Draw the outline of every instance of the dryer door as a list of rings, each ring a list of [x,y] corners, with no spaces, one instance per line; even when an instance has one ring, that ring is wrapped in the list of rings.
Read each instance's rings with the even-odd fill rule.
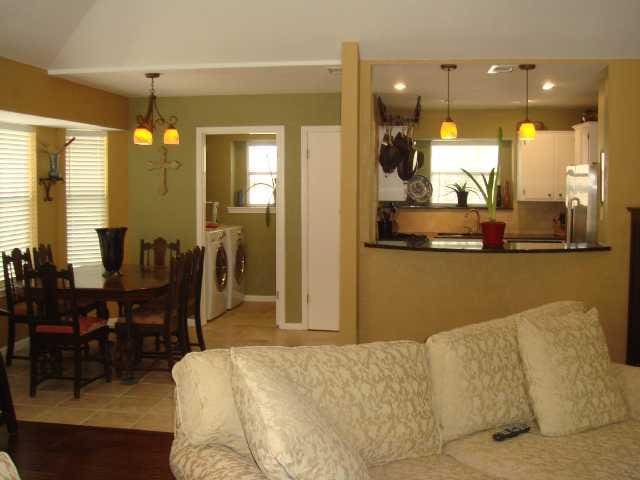
[[[244,279],[246,267],[246,258],[245,251],[243,245],[239,243],[236,251],[234,275],[237,284],[242,285]]]
[[[220,245],[217,251],[216,257],[215,268],[215,281],[216,287],[219,292],[223,292],[226,288],[228,280],[228,264],[226,252],[224,246]]]

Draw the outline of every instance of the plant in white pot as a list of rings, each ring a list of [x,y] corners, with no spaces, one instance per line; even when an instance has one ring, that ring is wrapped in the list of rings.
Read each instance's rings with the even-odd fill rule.
[[[486,203],[488,214],[488,221],[481,223],[483,238],[483,246],[489,248],[499,248],[503,246],[504,231],[506,223],[496,221],[497,205],[497,180],[498,174],[494,167],[490,172],[487,179],[484,174],[481,174],[484,186],[468,171],[464,169],[461,170],[473,181]]]

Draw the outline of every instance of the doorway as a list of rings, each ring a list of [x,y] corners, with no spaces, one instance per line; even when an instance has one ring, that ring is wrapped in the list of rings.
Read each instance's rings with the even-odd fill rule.
[[[198,245],[205,246],[207,226],[212,224],[211,211],[206,202],[218,201],[219,217],[224,223],[245,224],[243,231],[245,249],[252,242],[260,246],[266,245],[266,241],[261,242],[257,237],[261,235],[272,239],[275,233],[275,286],[264,284],[258,287],[259,281],[250,279],[251,269],[260,264],[260,260],[273,260],[265,257],[274,253],[261,251],[252,259],[251,247],[247,249],[246,265],[247,273],[245,288],[257,288],[256,292],[245,291],[245,301],[275,301],[276,323],[279,327],[285,323],[285,164],[285,137],[284,126],[235,126],[229,127],[196,127],[196,236]],[[207,155],[207,145],[211,151],[214,140],[224,139],[229,144],[219,157],[223,157],[224,167],[219,173],[224,176],[225,188],[220,188],[221,184],[211,181],[215,172],[207,171],[207,164],[212,167],[212,155]],[[203,288],[206,296],[209,289],[206,282],[211,280],[205,275]],[[237,268],[229,272],[230,280],[235,278]],[[258,158],[249,165],[249,155]],[[205,311],[205,299],[201,308]]]

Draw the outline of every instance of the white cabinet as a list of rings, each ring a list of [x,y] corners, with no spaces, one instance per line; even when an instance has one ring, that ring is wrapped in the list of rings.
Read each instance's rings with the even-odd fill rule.
[[[575,134],[575,148],[574,150],[575,164],[589,164],[598,162],[598,131],[597,122],[584,122],[573,127]]]
[[[517,150],[518,168],[518,201],[564,201],[566,166],[574,164],[574,133],[570,131],[538,131],[535,140],[524,142],[518,142]]]

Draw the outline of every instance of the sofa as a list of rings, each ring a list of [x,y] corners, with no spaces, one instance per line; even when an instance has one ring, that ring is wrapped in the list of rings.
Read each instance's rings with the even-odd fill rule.
[[[190,353],[172,369],[176,387],[176,431],[170,457],[171,468],[177,480],[217,479],[221,480],[308,479],[458,479],[483,480],[499,478],[554,479],[640,479],[640,368],[610,362],[596,311],[579,302],[568,301],[549,304],[500,319],[470,325],[432,336],[426,343],[399,341],[344,346],[282,347],[244,347]],[[506,424],[526,422],[532,431],[501,442],[494,441],[491,435]]]

